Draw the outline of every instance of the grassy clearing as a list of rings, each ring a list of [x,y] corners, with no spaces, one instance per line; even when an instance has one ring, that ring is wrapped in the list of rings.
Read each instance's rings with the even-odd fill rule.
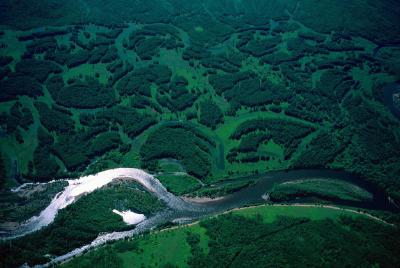
[[[179,160],[171,159],[163,159],[159,160],[159,169],[163,172],[167,173],[176,172],[185,172],[185,170],[183,166],[180,162]]]
[[[118,254],[118,256],[122,261],[124,267],[162,267],[168,264],[176,265],[178,267],[188,267],[187,260],[191,257],[190,247],[186,241],[188,231],[189,232],[200,235],[200,247],[206,252],[208,252],[208,238],[205,233],[207,231],[196,223],[195,225],[187,226],[180,228],[171,229],[158,232],[146,237],[137,243],[139,250],[131,252],[126,252]]]
[[[198,246],[206,255],[210,255],[210,238],[207,234],[207,229],[202,227],[200,223],[195,223],[188,225],[175,227],[155,232],[137,237],[129,241],[119,241],[113,244],[95,250],[74,259],[60,266],[63,267],[89,267],[94,261],[106,263],[113,262],[115,267],[163,267],[166,265],[173,265],[179,267],[188,267],[188,261],[193,257],[190,246],[187,241],[188,233],[196,234],[199,238]],[[286,205],[282,206],[278,205],[265,205],[254,207],[248,207],[234,210],[228,213],[238,216],[243,216],[251,220],[261,216],[262,219],[265,224],[272,224],[281,216],[300,218],[306,218],[312,221],[316,221],[330,219],[336,222],[343,216],[350,217],[355,220],[359,218],[366,219],[367,215],[358,213],[357,211],[344,210],[331,207],[303,206]]]
[[[106,84],[110,75],[108,71],[106,69],[106,64],[83,64],[79,66],[68,70],[63,74],[64,81],[68,81],[68,79],[71,79],[88,76],[95,77],[98,75],[98,81],[103,84]]]
[[[188,234],[196,234],[200,239],[199,246],[205,253],[209,252],[208,244],[209,239],[206,233],[206,229],[197,224],[184,226],[177,228],[168,229],[145,235],[140,236],[128,241],[118,241],[110,245],[105,246],[89,252],[70,261],[61,265],[61,267],[92,267],[93,263],[101,264],[105,267],[163,267],[167,265],[171,265],[179,267],[188,267],[187,262],[192,255],[190,250],[190,246],[187,241]]]
[[[277,119],[286,120],[290,122],[299,123],[309,126],[318,127],[317,125],[301,119],[291,117],[281,113],[277,113],[262,111],[251,112],[241,109],[235,117],[225,116],[224,123],[215,130],[215,133],[219,140],[223,143],[225,159],[229,151],[240,144],[240,140],[229,139],[231,135],[239,125],[249,120],[260,119],[260,118],[267,119]],[[281,170],[287,168],[289,164],[288,161],[284,161],[283,157],[285,149],[272,141],[269,142],[260,146],[260,152],[266,153],[271,156],[270,161],[259,161],[255,163],[230,163],[225,160],[225,173],[229,172],[240,173],[250,173],[256,171]],[[303,149],[304,145],[298,149]]]
[[[235,210],[232,212],[235,214],[248,217],[255,217],[258,215],[262,216],[264,222],[270,223],[276,220],[280,216],[299,217],[303,217],[312,220],[333,219],[333,220],[337,219],[341,216],[358,217],[366,217],[365,215],[359,214],[355,211],[343,210],[327,207],[310,206],[280,205],[264,205],[260,206]]]
[[[169,263],[177,265],[179,267],[188,267],[185,261],[190,255],[190,248],[185,241],[186,241],[186,231],[183,227],[182,229],[177,229],[170,231],[161,232],[147,237],[138,243],[140,250],[139,252],[128,252],[119,254],[119,256],[123,262],[123,267],[141,267],[149,265],[161,267]]]
[[[169,191],[175,194],[176,195],[181,195],[187,193],[192,192],[201,187],[201,185],[198,180],[186,174],[180,173],[176,173],[178,174],[166,174],[158,175],[157,177],[160,181],[167,189]]]
[[[293,181],[280,184],[275,186],[271,191],[270,196],[273,201],[286,201],[298,197],[306,197],[313,196],[324,199],[339,199],[349,201],[358,201],[371,200],[372,196],[369,192],[357,186],[347,182],[331,179],[333,180],[320,179],[316,178],[314,179]]]

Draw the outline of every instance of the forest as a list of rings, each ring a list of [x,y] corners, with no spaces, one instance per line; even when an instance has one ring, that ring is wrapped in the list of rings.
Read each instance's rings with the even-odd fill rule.
[[[219,267],[223,266],[242,267],[274,267],[278,266],[291,267],[337,267],[343,264],[350,267],[359,265],[367,267],[377,265],[384,267],[395,267],[399,264],[398,254],[398,239],[399,233],[397,228],[379,223],[365,217],[358,217],[351,214],[343,214],[339,213],[335,215],[327,210],[324,217],[319,209],[307,215],[304,210],[292,207],[294,215],[290,216],[284,216],[279,212],[281,209],[268,206],[259,208],[248,208],[243,210],[205,219],[194,225],[171,229],[160,232],[154,232],[129,240],[116,242],[89,252],[62,265],[62,267],[89,267],[94,261],[112,267],[125,267],[127,261],[135,265],[144,265],[164,267],[176,267],[176,265],[188,267]],[[167,243],[169,248],[175,248],[179,254],[169,255],[165,252],[160,252],[163,248],[163,243]]]
[[[350,0],[339,3],[327,0],[268,0],[246,1],[204,0],[114,1],[86,0],[52,1],[2,0],[0,4],[0,225],[0,233],[8,232],[45,207],[65,184],[49,186],[52,180],[73,179],[113,168],[138,168],[155,175],[167,190],[179,196],[217,198],[249,188],[260,179],[275,173],[305,169],[343,172],[376,190],[395,206],[400,204],[400,159],[399,96],[400,66],[400,4],[395,0]],[[283,218],[274,223],[228,215],[202,221],[199,228],[207,232],[208,244],[201,233],[185,236],[182,245],[191,259],[178,265],[205,266],[293,266],[296,256],[309,255],[308,261],[297,266],[364,266],[397,267],[397,231],[379,227],[366,220],[342,219],[338,221]],[[42,230],[1,245],[1,266],[12,267],[28,263],[41,263],[91,241],[100,233],[128,229],[117,215],[108,212],[112,207],[131,208],[150,216],[162,207],[156,199],[144,192],[114,185],[80,198],[77,202],[61,211],[55,222]],[[339,183],[314,183],[276,186],[270,194],[271,201],[288,202],[304,197],[319,202],[370,200],[368,194]],[[104,261],[104,265],[116,266],[125,264],[108,249],[103,256],[93,253],[93,258]],[[42,183],[22,194],[14,190],[27,183]],[[388,213],[388,218],[398,218],[397,213],[375,212],[380,215]],[[348,239],[349,243],[339,247],[339,241]],[[300,233],[305,242],[293,238]],[[349,242],[362,246],[352,249]],[[332,233],[323,233],[326,228],[333,229]],[[242,220],[249,228],[238,225]]]
[[[299,267],[322,266],[328,267],[345,266],[370,266],[378,263],[384,267],[396,267],[399,261],[396,257],[396,239],[399,235],[397,231],[393,231],[390,227],[382,228],[377,224],[367,220],[356,220],[349,218],[341,218],[338,223],[331,220],[312,221],[301,218],[296,219],[283,217],[270,224],[264,224],[261,218],[249,219],[229,214],[203,222],[201,226],[207,229],[207,234],[210,238],[209,245],[209,253],[205,254],[196,244],[196,240],[191,242],[192,258],[188,261],[191,267],[219,267],[223,266],[240,267],[246,266],[251,267],[263,267],[276,266]],[[307,258],[299,258],[299,256],[307,256]],[[326,229],[332,230],[326,233]],[[356,249],[353,245],[359,245]],[[387,258],[388,254],[391,258]]]
[[[141,149],[140,153],[143,159],[143,164],[145,168],[153,169],[157,167],[157,159],[172,158],[182,161],[188,174],[192,175],[199,178],[205,178],[211,170],[210,149],[213,145],[202,138],[201,134],[197,134],[198,130],[191,127],[187,127],[177,124],[178,125],[163,126],[152,132]]]
[[[225,175],[240,170],[260,171],[258,163],[266,164],[266,169],[317,167],[342,169],[366,178],[388,191],[395,199],[398,194],[396,178],[398,154],[394,149],[399,141],[396,120],[385,109],[382,97],[383,84],[396,79],[393,65],[387,63],[387,51],[384,58],[380,53],[370,56],[367,48],[349,33],[317,31],[308,25],[309,19],[297,13],[301,21],[290,21],[280,13],[291,5],[276,4],[276,13],[265,12],[275,23],[266,22],[260,14],[254,14],[243,5],[245,24],[232,24],[232,20],[219,20],[202,13],[191,20],[160,21],[132,31],[129,24],[98,25],[91,28],[83,25],[51,27],[42,32],[23,30],[18,33],[15,41],[26,49],[1,55],[2,75],[1,83],[3,103],[8,103],[1,111],[1,123],[16,151],[27,151],[17,159],[24,179],[46,180],[67,175],[73,176],[95,161],[110,161],[106,154],[119,152],[120,159],[133,154],[140,158],[132,165],[155,168],[155,159],[174,157],[183,162],[189,173],[200,178],[217,174],[213,162],[217,153],[216,148],[196,150],[197,167],[187,159],[188,152],[164,152],[151,157],[145,152],[149,143],[154,143],[153,148],[165,143],[161,138],[142,140],[150,134],[152,126],[175,120],[187,120],[201,129],[205,126],[218,133],[216,139],[224,148]],[[39,146],[38,123],[55,139],[45,146]],[[283,149],[282,159],[264,148],[273,142]],[[186,145],[195,143],[197,148],[201,142],[192,137],[181,142]],[[13,156],[5,147],[3,156],[8,163]],[[141,141],[139,146],[130,146],[138,136]],[[222,19],[218,4],[214,11],[217,17]],[[234,119],[241,123],[227,130]],[[269,6],[258,5],[255,10],[263,10]],[[115,146],[121,143],[114,132],[118,132],[123,145]],[[373,137],[384,138],[372,143]]]
[[[126,210],[130,209],[137,212],[149,216],[164,207],[163,203],[159,200],[147,192],[143,192],[141,188],[134,184],[128,182],[97,190],[93,194],[84,196],[72,205],[60,211],[53,223],[41,230],[19,239],[15,239],[12,244],[3,241],[0,245],[0,251],[3,257],[1,263],[5,266],[19,266],[26,262],[32,265],[42,263],[49,259],[44,255],[59,255],[90,242],[97,237],[98,234],[111,231],[126,230],[130,228],[122,220],[120,216],[112,213],[112,209]]]
[[[200,104],[200,106],[199,111],[200,109],[199,123],[203,124],[213,129],[217,128],[216,127],[219,123],[223,123],[223,114],[220,108],[214,102],[210,101],[205,101]]]

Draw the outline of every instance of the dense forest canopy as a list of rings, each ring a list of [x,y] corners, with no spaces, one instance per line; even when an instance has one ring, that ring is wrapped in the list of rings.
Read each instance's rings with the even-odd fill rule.
[[[217,1],[209,0],[195,0],[190,2],[170,0],[152,1],[137,0],[133,1],[127,0],[118,0],[108,3],[98,0],[86,0],[82,1],[76,0],[61,2],[53,0],[47,0],[34,3],[24,0],[17,5],[11,0],[6,0],[1,3],[1,9],[2,24],[24,29],[45,26],[84,23],[122,23],[128,21],[137,21],[141,23],[167,22],[183,20],[178,16],[195,11],[201,16],[203,11],[208,11],[217,18],[226,17],[228,22],[230,16],[240,16],[243,21],[236,21],[236,25],[242,22],[257,26],[264,25],[272,18],[287,18],[289,11],[295,19],[318,32],[325,33],[346,30],[351,34],[355,34],[381,42],[395,42],[400,40],[398,27],[399,21],[400,8],[395,0],[374,1],[370,0],[356,0],[348,1],[338,4],[328,0],[319,1],[313,0],[286,0],[274,1],[270,0],[240,1],[221,0]],[[211,23],[203,15],[204,24]],[[213,32],[218,34],[218,29]]]
[[[153,171],[159,169],[159,159],[172,158],[177,159],[187,172],[204,181],[215,181],[218,174],[246,173],[293,168],[325,168],[346,170],[362,177],[388,193],[396,200],[400,198],[399,167],[399,124],[386,103],[385,86],[399,79],[398,27],[400,8],[396,1],[353,0],[339,5],[329,1],[193,1],[189,4],[184,1],[117,1],[107,4],[92,0],[62,2],[42,1],[36,3],[5,1],[1,2],[0,97],[2,103],[0,113],[3,140],[1,148],[5,175],[2,184],[5,188],[27,180],[43,181],[58,177],[75,176],[90,164],[89,172],[115,166],[146,167]],[[165,128],[164,123],[180,122],[183,130]],[[190,129],[198,129],[206,139],[194,134]]]
[[[65,185],[46,183],[55,179],[73,178],[119,167],[141,168],[157,176],[169,192],[194,197],[216,197],[244,189],[269,172],[299,169],[318,169],[343,171],[371,187],[395,205],[400,203],[400,6],[397,0],[359,0],[341,1],[315,0],[162,0],[158,1],[132,0],[11,1],[1,0],[0,5],[0,204],[0,231],[11,229],[41,211]],[[47,253],[60,254],[91,241],[101,232],[126,229],[120,218],[110,212],[113,206],[136,209],[149,216],[163,207],[148,193],[134,190],[135,196],[128,199],[132,186],[105,188],[83,198],[59,214],[53,225],[18,242],[6,248],[7,262],[17,265],[45,262]],[[212,225],[234,227],[243,219],[229,217],[216,220],[208,220],[200,225],[207,230],[212,253],[199,251],[197,237],[189,237],[191,257],[186,264],[218,267],[245,262],[268,265],[267,259],[252,258],[251,249],[259,249],[257,244],[249,244],[229,263],[224,262],[236,248],[236,236],[229,240],[229,230],[220,230]],[[278,202],[290,202],[304,196],[322,203],[338,199],[371,201],[369,194],[335,182],[323,183],[276,184],[266,200]],[[330,226],[344,237],[348,229],[360,227],[363,234],[369,228],[376,230],[377,226],[345,219],[335,222],[325,221],[313,222],[303,221],[296,231],[313,230],[322,237],[321,226]],[[394,252],[385,250],[360,264],[390,266],[399,261],[382,257]],[[267,227],[257,220],[245,221],[251,226],[267,231],[279,224],[298,224],[297,220],[284,219]],[[98,216],[90,213],[86,221],[68,219],[68,214],[82,217],[96,201],[105,205],[107,212],[95,205]],[[353,261],[383,245],[378,237],[371,237],[377,243],[353,253]],[[32,182],[40,186],[18,193],[10,189]],[[275,264],[291,264],[289,255],[276,255]],[[334,264],[334,256],[324,252],[324,264]],[[101,193],[126,201],[101,200]],[[74,230],[69,237],[63,222],[70,224]],[[83,222],[95,225],[87,229],[80,226]],[[63,245],[59,238],[64,237],[72,243]],[[36,254],[30,255],[46,236]],[[352,242],[364,241],[354,235]],[[219,250],[224,246],[231,249],[226,252]],[[299,243],[293,246],[301,252]]]

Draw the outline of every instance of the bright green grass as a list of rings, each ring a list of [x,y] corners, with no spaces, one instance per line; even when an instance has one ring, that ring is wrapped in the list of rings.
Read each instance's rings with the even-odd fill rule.
[[[64,80],[66,81],[71,78],[79,78],[80,76],[84,77],[86,76],[95,77],[96,73],[99,75],[98,79],[100,83],[105,84],[106,84],[110,75],[108,71],[106,69],[107,64],[83,64],[73,68],[72,68],[66,71],[63,75]]]
[[[193,225],[188,227],[187,227],[189,232],[195,233],[199,235],[200,237],[200,241],[199,245],[203,250],[205,254],[208,254],[209,250],[209,245],[208,247],[209,239],[209,238],[206,233],[206,229],[202,227],[197,223]]]
[[[122,138],[125,143],[132,143],[131,150],[123,156],[121,164],[122,167],[128,167],[139,168],[140,166],[140,155],[139,151],[141,147],[146,140],[148,136],[158,125],[154,125],[133,139],[129,138],[126,134],[121,135]],[[121,128],[119,133],[123,133]]]
[[[203,27],[200,26],[196,26],[195,29],[195,31],[199,32],[203,32],[204,31]]]
[[[236,210],[232,213],[239,215],[250,217],[254,217],[257,215],[261,216],[265,222],[270,223],[277,219],[276,218],[280,216],[303,217],[307,218],[311,220],[333,219],[337,219],[341,216],[362,217],[366,217],[367,216],[358,213],[346,210],[342,210],[326,207],[311,206],[307,207],[303,206],[292,206],[288,205],[283,206],[269,205],[264,205],[255,207]]]
[[[5,30],[7,31],[4,31],[4,36],[1,38],[3,43],[7,44],[9,45],[4,48],[0,49],[0,56],[11,56],[15,59],[14,60],[10,65],[10,66],[13,70],[17,61],[18,62],[19,61],[26,50],[26,45],[23,43],[18,41],[18,36],[22,33],[19,31],[9,30]]]
[[[282,159],[284,155],[284,151],[282,147],[278,144],[277,144],[271,140],[264,145],[262,145],[260,149],[263,151],[265,151],[269,155],[277,157]]]
[[[177,195],[180,195],[191,192],[201,187],[201,185],[198,180],[197,180],[191,176],[182,173],[179,173],[175,174],[166,174],[158,175],[157,177],[160,181],[168,190],[169,191]]]
[[[262,111],[250,112],[244,110],[237,113],[240,115],[233,117],[229,116],[225,116],[225,120],[223,125],[216,129],[216,134],[227,142],[229,142],[229,137],[239,125],[246,121],[250,120],[259,119],[276,119],[287,120],[291,122],[300,123],[310,126],[317,127],[318,129],[318,125],[309,122],[304,120],[288,116],[284,114],[279,114],[271,112],[266,111]]]
[[[162,231],[153,234],[139,241],[138,245],[139,250],[131,252],[118,253],[118,257],[123,260],[123,267],[162,267],[167,264],[172,264],[178,267],[188,267],[187,262],[191,255],[190,248],[186,241],[187,233],[188,232],[199,234],[200,238],[200,247],[205,251],[203,252],[208,253],[208,238],[206,235],[206,230],[195,223],[194,225],[181,227]]]
[[[119,254],[119,256],[123,262],[123,267],[140,267],[149,265],[150,266],[162,266],[168,264],[168,263],[176,265],[180,267],[188,267],[185,261],[190,255],[190,247],[186,242],[186,230],[183,228],[170,231],[161,232],[151,236],[139,242],[139,248],[144,252],[128,252]]]
[[[219,125],[215,131],[197,123],[196,119],[190,120],[216,142],[224,145],[224,168],[217,168],[218,150],[212,150],[212,173],[206,182],[216,181],[228,176],[231,172],[243,174],[266,171],[287,169],[292,161],[296,159],[305,149],[310,140],[317,135],[318,130],[304,138],[297,150],[289,161],[283,161],[283,148],[270,142],[260,147],[260,151],[274,157],[267,161],[260,161],[256,163],[227,163],[226,158],[227,153],[234,147],[238,146],[240,141],[228,139],[236,127],[247,120],[259,118],[278,118],[303,123],[320,129],[329,127],[325,122],[320,126],[304,120],[285,115],[283,112],[278,114],[266,111],[253,111],[249,108],[242,107],[235,116],[225,116],[224,123]],[[202,75],[208,70],[200,65],[190,66],[189,62],[182,59],[183,49],[169,50],[161,48],[159,54],[153,58],[162,65],[166,65],[172,70],[173,76],[184,76],[189,82],[188,88],[201,92],[195,104],[211,97],[225,112],[230,106],[226,99],[216,94],[209,82],[207,76]],[[139,151],[141,145],[153,128],[151,128],[132,140],[121,132],[124,143],[133,145],[131,151],[120,157],[110,157],[106,155],[92,160],[92,165],[100,164],[93,170],[101,170],[101,168],[124,167],[141,167]],[[27,167],[37,143],[36,138],[36,127],[22,133],[25,143],[21,145],[14,140],[3,140],[3,142],[11,145],[0,145],[2,151],[12,152],[6,155],[6,159],[17,158],[22,173],[27,172]],[[93,77],[98,72],[100,82],[106,83],[111,74],[106,69],[106,64],[83,64],[72,69],[64,68],[62,75],[65,79],[88,75]],[[242,63],[242,71],[255,71],[259,76],[277,84],[282,83],[284,79],[281,73],[273,70],[269,64],[260,64],[257,58],[249,56]],[[115,44],[120,58],[131,63],[138,69],[149,64],[145,61],[136,61],[136,53],[131,50],[126,50],[122,45],[132,31],[142,27],[142,25],[130,23],[117,38]],[[23,32],[7,30],[2,38],[10,45],[0,53],[14,56],[16,60],[10,65],[12,69],[26,49],[24,42],[18,42],[17,37]],[[363,93],[370,94],[374,79],[384,74],[374,74],[370,72],[369,67],[365,65],[361,68],[353,68],[351,74],[362,83]],[[162,113],[157,116],[160,120],[160,124],[169,120],[185,120],[185,113],[194,109],[194,105],[182,112],[172,113],[163,107]],[[281,52],[290,53],[286,46],[286,41],[297,36],[297,31],[310,31],[305,25],[299,25],[300,29],[282,33],[283,41],[276,49]],[[81,31],[78,38],[87,42],[96,38],[96,33],[108,31],[107,27],[90,24],[85,26],[84,30],[92,35],[88,40]],[[305,56],[300,60],[301,66],[316,59],[347,57],[347,53],[335,52],[326,55]],[[352,159],[350,154],[332,163],[331,168],[342,168],[351,164],[346,164]],[[55,37],[59,44],[70,45],[70,34]],[[361,38],[354,40],[366,47],[370,53],[374,47],[373,43]],[[80,129],[79,116],[80,112],[73,109],[73,116],[76,130]],[[45,89],[45,96],[37,98],[49,104],[55,104]],[[179,30],[184,44],[189,45],[189,37],[187,32]],[[129,106],[132,97],[120,97],[120,104]],[[321,72],[316,71],[312,78],[314,87],[319,80]],[[225,43],[220,45],[222,53],[227,52],[232,44]],[[192,31],[197,31],[202,36],[202,26],[198,25],[193,27]],[[156,87],[152,85],[152,101],[157,102],[155,95]],[[40,120],[34,116],[36,126]],[[148,112],[154,112],[148,107],[144,109]],[[394,79],[385,74],[388,81]],[[256,33],[257,38],[265,38]],[[232,40],[238,38],[233,34]],[[169,182],[175,179],[168,179]]]
[[[135,238],[131,243],[136,243],[137,249],[118,253],[111,251],[111,254],[117,254],[117,258],[122,261],[123,267],[162,267],[168,264],[176,265],[178,267],[188,267],[187,262],[191,256],[190,247],[186,240],[188,231],[200,235],[200,241],[199,245],[207,255],[209,251],[209,238],[206,233],[206,229],[201,227],[199,223],[195,223],[190,225],[176,227],[159,231],[146,235]],[[340,216],[359,217],[368,217],[365,215],[356,213],[356,211],[341,210],[327,207],[308,207],[290,206],[262,205],[264,206],[250,207],[232,211],[231,213],[251,218],[260,215],[266,223],[271,223],[276,220],[278,216],[304,217],[313,220],[331,219],[336,221]],[[78,257],[67,263],[62,265],[64,267],[81,267],[85,264],[95,260],[94,256],[96,251],[107,252],[114,246],[110,245],[90,252],[82,256]]]
[[[175,172],[183,172],[185,171],[183,165],[178,161],[180,160],[170,159],[162,159],[160,160],[159,161],[159,166],[162,172],[168,172],[166,173]]]
[[[249,112],[244,110],[238,112],[238,116],[233,117],[225,116],[224,124],[218,127],[215,132],[218,138],[223,142],[225,149],[225,157],[231,149],[239,145],[240,141],[230,139],[230,136],[239,125],[248,120],[264,118],[267,119],[278,119],[301,123],[319,128],[314,124],[301,119],[294,118],[283,114],[278,114],[271,112],[260,111],[258,112]],[[230,163],[226,162],[226,171],[238,172],[240,173],[257,171],[278,170],[287,168],[288,165],[287,161],[283,161],[283,148],[272,142],[262,146],[261,150],[269,152],[275,158],[271,158],[270,161],[259,161],[256,163]]]
[[[315,178],[313,179],[303,180],[299,180],[283,183],[275,186],[272,191],[271,195],[274,194],[282,195],[283,198],[301,194],[311,195],[315,195],[319,197],[334,198],[351,201],[355,201],[372,200],[372,195],[367,191],[357,186],[350,183],[338,180],[332,179],[328,180],[324,179]]]

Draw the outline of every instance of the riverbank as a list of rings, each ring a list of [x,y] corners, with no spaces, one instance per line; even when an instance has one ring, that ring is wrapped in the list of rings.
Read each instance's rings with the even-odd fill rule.
[[[355,210],[355,209],[346,208],[330,205],[306,204],[264,204],[262,205],[258,205],[235,208],[209,216],[205,215],[197,220],[192,222],[157,230],[151,231],[151,235],[156,235],[159,233],[170,233],[170,231],[185,230],[189,228],[197,226],[202,221],[230,213],[241,215],[247,217],[254,217],[258,215],[262,217],[266,223],[274,222],[278,217],[283,216],[298,218],[307,218],[311,220],[317,220],[330,219],[337,220],[340,216],[361,217],[365,217],[385,225],[395,226],[368,213]],[[74,257],[80,256],[85,254],[87,250],[91,250],[99,246],[105,245],[107,241],[114,241],[140,234],[149,229],[145,228],[138,228],[142,230],[134,229],[127,232],[117,232],[100,236],[89,245],[84,246],[62,256],[58,257],[44,266],[47,267],[56,263],[65,263]],[[151,226],[151,224],[147,225],[145,220],[144,225],[139,227]]]
[[[384,102],[388,108],[395,117],[400,120],[399,96],[400,92],[400,84],[398,83],[393,83],[384,87],[383,92],[384,98]]]
[[[68,180],[69,185],[62,192],[58,193],[52,201],[38,216],[32,218],[22,225],[8,234],[2,234],[3,238],[11,238],[21,236],[38,230],[52,222],[60,209],[64,208],[73,203],[82,195],[86,195],[114,181],[117,181],[122,179],[135,181],[162,200],[174,211],[178,211],[177,217],[187,217],[196,219],[214,213],[219,213],[234,208],[263,202],[263,196],[277,184],[288,183],[292,181],[303,181],[318,177],[321,180],[330,180],[334,179],[351,184],[355,187],[363,188],[365,186],[366,191],[373,193],[374,198],[370,201],[347,204],[342,202],[336,204],[340,205],[354,207],[365,209],[385,210],[389,208],[385,196],[376,195],[374,189],[358,183],[360,182],[347,173],[327,170],[298,170],[283,172],[273,172],[261,175],[257,182],[228,195],[215,197],[199,197],[177,196],[169,192],[158,179],[142,170],[131,168],[116,168],[97,173],[93,175],[83,176],[74,180]],[[189,215],[178,215],[184,213]]]
[[[195,196],[197,197],[180,196],[182,197],[180,198],[186,202],[202,204],[204,204],[216,201],[221,200],[225,198],[225,196],[217,197],[213,198],[209,197],[201,197]]]
[[[359,211],[354,209],[340,207],[331,205],[313,204],[303,204],[297,203],[299,204],[266,204],[250,206],[235,208],[209,217],[211,218],[226,214],[233,213],[239,211],[243,211],[255,209],[271,208],[276,207],[285,207],[289,208],[293,207],[312,208],[319,208],[354,214],[358,216],[363,216],[368,218],[386,225],[395,226],[395,225],[387,222],[369,213],[363,211]],[[166,228],[159,230],[154,231],[151,233],[165,232],[181,228],[185,228],[199,224],[204,219],[200,219],[193,222],[176,226]],[[300,214],[297,216],[305,216]],[[282,216],[286,216],[283,213]]]
[[[368,218],[372,220],[370,225],[374,228],[388,230],[394,230],[394,228],[379,227],[380,224],[391,225],[372,215],[351,209],[327,205],[303,204],[265,204],[261,205],[237,208],[210,216],[207,216],[193,222],[152,231],[144,236],[137,236],[124,241],[118,241],[109,245],[105,245],[95,250],[88,252],[81,252],[79,257],[73,259],[69,259],[61,264],[62,267],[75,267],[81,262],[103,254],[113,255],[114,258],[121,259],[124,265],[121,267],[139,267],[143,264],[153,263],[157,264],[176,263],[184,263],[192,257],[190,250],[191,246],[188,242],[188,236],[193,235],[197,237],[201,248],[203,248],[203,252],[207,254],[212,246],[208,243],[218,233],[208,234],[206,229],[211,226],[207,222],[219,223],[223,223],[230,219],[241,219],[243,222],[243,228],[249,228],[244,224],[249,220],[256,219],[261,217],[263,224],[272,225],[276,224],[280,217],[290,217],[289,222],[299,222],[303,225],[320,226],[319,231],[325,232],[326,223],[333,227],[338,227],[344,224],[341,219],[342,216],[347,216],[351,222],[361,218]],[[345,230],[347,236],[353,233],[347,229],[340,228],[337,230]],[[134,245],[140,249],[132,249],[130,245]],[[127,248],[122,253],[119,248]],[[220,231],[225,233],[226,228],[222,228]],[[330,232],[336,232],[336,229],[330,229]],[[302,221],[305,217],[309,221]],[[226,215],[232,213],[232,217]],[[243,216],[239,218],[234,216]],[[305,235],[302,232],[300,236]],[[297,240],[293,237],[295,243]],[[285,228],[281,230],[284,232]],[[291,236],[284,236],[287,238]]]
[[[160,226],[167,226],[175,222],[183,224],[191,222],[192,223],[229,212],[250,214],[255,213],[262,214],[269,223],[281,216],[309,218],[315,220],[328,218],[335,219],[341,215],[359,215],[353,212],[312,205],[316,207],[305,207],[288,205],[287,208],[271,205],[255,206],[253,211],[249,205],[264,204],[263,195],[271,190],[274,185],[294,180],[312,178],[316,177],[329,180],[333,178],[349,182],[355,185],[359,185],[357,180],[347,173],[327,170],[297,170],[281,172],[273,172],[259,175],[259,179],[249,186],[224,196],[216,198],[198,197],[186,199],[170,193],[156,177],[141,170],[128,168],[119,168],[105,171],[98,174],[80,178],[69,182],[69,186],[55,198],[48,208],[42,213],[47,216],[23,231],[31,232],[49,224],[40,225],[46,219],[53,221],[50,216],[54,217],[59,209],[66,208],[75,201],[95,195],[94,199],[99,198],[103,195],[96,194],[102,187],[116,180],[134,180],[141,185],[166,205],[166,209],[159,211],[141,222],[134,228],[124,231],[112,228],[104,232],[102,228],[97,234],[95,229],[91,235],[93,240],[87,240],[83,243],[78,243],[73,247],[66,249],[62,252],[52,253],[43,241],[47,239],[55,240],[50,243],[57,243],[58,238],[48,238],[47,231],[62,225],[52,225],[34,234],[36,238],[34,242],[31,237],[13,242],[12,246],[4,244],[10,252],[10,257],[22,251],[27,247],[33,248],[32,244],[35,244],[35,253],[27,250],[26,260],[31,259],[34,253],[39,257],[51,254],[58,257],[48,260],[47,266],[70,259],[87,251],[112,241],[119,240],[141,234],[155,229]],[[351,207],[364,210],[373,209],[388,209],[384,196],[376,195],[374,189],[366,188],[366,190],[374,194],[374,201],[358,203]],[[63,239],[87,224],[93,226],[83,217],[80,222],[67,230],[63,231]],[[101,209],[95,213],[106,217],[117,217],[111,210],[119,208],[117,204],[110,207],[108,216],[107,210]],[[333,203],[339,206],[349,206],[341,203]],[[106,200],[110,201],[109,195],[103,196]],[[254,212],[259,209],[262,213]],[[92,185],[89,181],[95,181]],[[111,200],[119,200],[112,197]],[[84,197],[79,198],[83,193]],[[22,261],[26,259],[18,259]]]
[[[362,211],[331,205],[313,204],[303,204],[299,203],[297,204],[267,204],[258,206],[254,206],[238,208],[233,209],[229,211],[224,212],[223,214],[229,213],[235,211],[239,211],[251,208],[270,207],[294,207],[315,208],[319,208],[330,209],[345,212],[347,212],[367,217],[370,219],[374,220],[387,225],[394,226],[396,225],[387,222],[369,213]]]
[[[168,192],[165,188],[153,175],[149,174],[142,170],[133,168],[116,168],[97,173],[93,175],[83,176],[77,179],[72,180],[68,180],[68,186],[64,188],[64,190],[56,194],[56,195],[47,207],[42,210],[38,216],[34,216],[11,232],[2,235],[2,239],[11,239],[23,236],[33,232],[37,231],[50,224],[54,221],[59,211],[60,210],[65,208],[72,204],[82,196],[87,195],[105,186],[118,179],[128,179],[136,182],[140,184],[159,199],[168,205],[171,209],[187,209],[189,205],[179,198]]]

